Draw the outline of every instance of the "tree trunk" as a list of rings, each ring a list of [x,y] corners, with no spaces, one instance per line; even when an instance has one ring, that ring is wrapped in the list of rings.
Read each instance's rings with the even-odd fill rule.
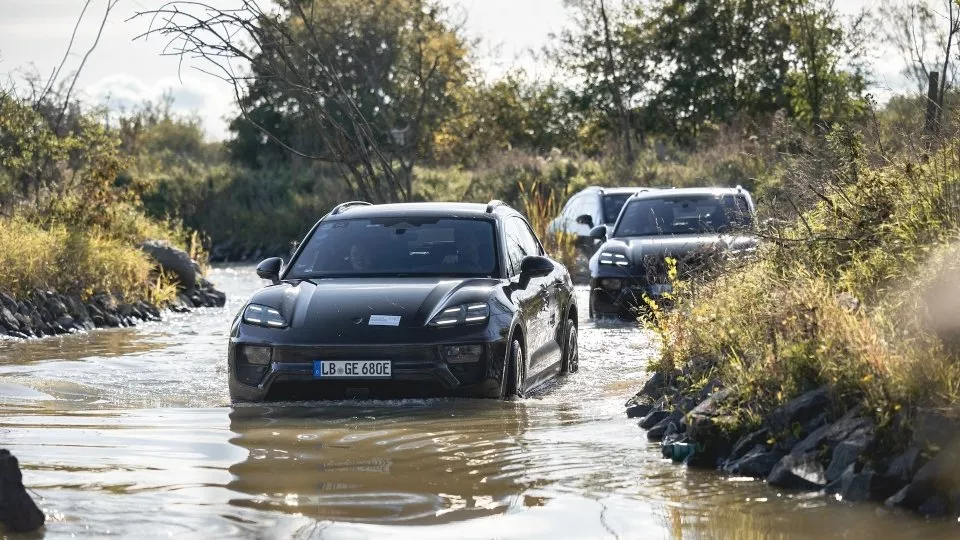
[[[617,107],[620,125],[620,133],[622,138],[626,162],[632,169],[634,162],[634,158],[631,137],[630,123],[627,108],[623,100],[620,86],[615,73],[615,63],[613,53],[613,47],[610,33],[609,22],[605,7],[604,0],[600,0],[600,10],[603,26],[604,38],[607,60],[607,71],[616,107]]]
[[[938,102],[939,94],[938,90],[939,82],[939,73],[935,71],[929,73],[928,78],[928,89],[924,130],[928,146],[937,135],[938,127],[938,115],[939,107]]]

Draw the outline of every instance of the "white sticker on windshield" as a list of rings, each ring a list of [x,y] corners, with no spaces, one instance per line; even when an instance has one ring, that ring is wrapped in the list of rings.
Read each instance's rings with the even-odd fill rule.
[[[369,319],[368,325],[377,326],[399,326],[401,316],[385,315],[371,315]]]

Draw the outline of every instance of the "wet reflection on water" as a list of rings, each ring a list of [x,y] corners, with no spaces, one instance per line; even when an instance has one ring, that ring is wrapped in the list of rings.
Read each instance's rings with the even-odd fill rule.
[[[250,268],[220,268],[212,277],[230,295],[228,307],[175,316],[135,329],[103,331],[36,342],[0,343],[0,443],[19,456],[29,484],[50,518],[43,536],[223,538],[744,538],[957,538],[957,524],[931,523],[885,512],[872,505],[853,506],[815,495],[780,493],[759,482],[727,478],[708,471],[688,470],[661,459],[659,451],[623,413],[622,403],[644,379],[644,364],[652,353],[649,337],[627,324],[581,322],[581,373],[552,384],[522,402],[450,399],[227,406],[224,352],[229,322],[248,294],[261,283]]]

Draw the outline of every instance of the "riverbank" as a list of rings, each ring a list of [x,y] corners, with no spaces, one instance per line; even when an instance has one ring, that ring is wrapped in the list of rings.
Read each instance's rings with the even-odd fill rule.
[[[223,306],[227,297],[202,275],[200,265],[185,252],[164,241],[147,241],[136,247],[111,245],[116,251],[113,257],[101,251],[96,256],[88,249],[73,251],[76,245],[100,241],[93,236],[72,238],[73,248],[60,244],[62,239],[53,231],[29,227],[20,230],[19,240],[31,243],[43,242],[41,259],[48,258],[61,264],[34,264],[28,275],[14,276],[6,275],[0,286],[0,335],[22,339],[67,334],[95,329],[136,326],[140,322],[161,320],[162,309],[181,312],[200,307]],[[103,265],[103,261],[122,261],[127,264]],[[51,285],[64,285],[67,291],[62,293]],[[83,272],[92,268],[95,280]],[[70,260],[75,266],[62,264],[63,260]]]
[[[676,373],[669,378],[657,373],[627,404],[627,416],[640,419],[638,425],[646,431],[648,440],[661,443],[662,457],[693,467],[711,468],[733,476],[757,478],[777,488],[820,492],[848,502],[876,502],[891,508],[902,508],[929,517],[957,517],[960,513],[960,423],[937,411],[917,411],[901,416],[896,431],[911,433],[907,439],[892,441],[884,437],[890,435],[890,427],[878,426],[870,412],[860,405],[841,412],[829,388],[823,387],[806,392],[786,402],[766,416],[758,427],[749,431],[739,429],[734,408],[742,389],[724,388],[715,380],[698,390],[678,384],[686,374]]]
[[[791,223],[761,229],[762,245],[755,260],[726,268],[716,280],[674,282],[676,307],[668,311],[654,309],[649,326],[660,343],[660,354],[650,367],[657,374],[627,405],[652,440],[664,440],[664,454],[689,464],[717,468],[733,474],[763,478],[773,486],[821,491],[850,500],[876,501],[929,516],[960,516],[960,329],[960,139],[946,140],[937,152],[914,158],[898,158],[876,165],[867,161],[857,139],[836,137],[830,160],[835,166],[823,176],[804,179],[823,199]]]

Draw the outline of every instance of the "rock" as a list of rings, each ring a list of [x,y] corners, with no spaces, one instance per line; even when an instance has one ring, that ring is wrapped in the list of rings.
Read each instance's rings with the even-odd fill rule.
[[[733,474],[758,478],[767,478],[776,466],[784,456],[784,452],[777,450],[772,450],[763,445],[758,444],[737,460],[728,460],[724,467],[724,469]]]
[[[190,297],[183,293],[178,293],[177,298],[182,306],[189,308],[194,307],[192,301]]]
[[[717,391],[703,401],[687,414],[684,420],[686,433],[690,441],[696,445],[698,451],[687,460],[688,465],[704,467],[719,467],[732,449],[733,441],[737,434],[730,432],[726,426],[735,425],[735,420],[725,409],[724,405],[734,396],[733,389],[728,388]]]
[[[889,507],[893,507],[902,506],[906,498],[909,491],[909,486],[905,486],[900,490],[893,495],[888,498],[884,501],[885,506]]]
[[[714,431],[716,418],[723,415],[720,410],[720,406],[728,399],[732,396],[732,389],[723,389],[711,395],[691,410],[687,415],[685,421],[687,425],[687,431],[693,441],[700,442],[699,439]]]
[[[652,376],[644,385],[637,396],[646,396],[654,399],[658,399],[663,396],[667,381],[666,376],[661,372],[657,371]]]
[[[841,499],[850,502],[861,502],[869,500],[871,496],[871,485],[874,474],[870,473],[857,474],[855,471],[855,464],[850,464],[836,480],[827,486],[827,491],[839,495]]]
[[[785,456],[776,464],[767,478],[767,483],[771,485],[790,489],[817,490],[823,488],[826,484],[825,470],[815,453],[807,453],[795,454],[791,453]]]
[[[55,296],[51,296],[45,303],[47,309],[55,320],[69,313],[67,307],[61,300],[61,299]]]
[[[157,262],[164,271],[174,274],[183,289],[189,290],[194,288],[200,276],[200,267],[189,255],[188,253],[173,246],[169,242],[157,240],[149,240],[138,246]]]
[[[834,448],[830,462],[826,471],[826,477],[828,482],[832,482],[840,478],[841,474],[850,466],[856,464],[861,455],[873,443],[873,434],[872,430],[859,430],[853,433]]]
[[[119,306],[117,300],[111,295],[104,293],[97,293],[91,297],[91,302],[101,309],[103,312],[110,313],[116,312]]]
[[[104,323],[107,327],[120,327],[120,322],[119,318],[111,313],[105,313],[103,317]]]
[[[905,483],[909,482],[922,464],[920,458],[921,458],[920,449],[916,447],[912,447],[893,460],[888,467],[884,475]]]
[[[671,426],[676,430],[684,414],[678,410],[675,410],[647,431],[647,437],[649,441],[661,441],[666,433],[667,429]]]
[[[671,414],[659,407],[650,411],[637,425],[643,429],[649,429],[653,427]]]
[[[75,326],[75,321],[70,315],[64,315],[56,319],[55,324],[60,326],[68,330]]]
[[[766,442],[769,438],[769,430],[763,427],[762,429],[752,432],[744,436],[735,443],[728,459],[732,461],[740,459],[758,445],[762,445],[766,446]]]
[[[908,486],[900,502],[901,506],[919,511],[922,506],[926,505],[934,494],[946,495],[955,492],[960,484],[960,443],[955,443],[940,452],[931,460],[919,469]],[[936,505],[927,505],[926,510],[929,511],[935,509]],[[960,503],[958,499],[954,504]]]
[[[949,502],[945,496],[939,493],[935,493],[916,508],[917,512],[926,517],[942,517],[946,515],[950,506]]]
[[[848,466],[856,461],[862,450],[872,443],[874,435],[874,425],[868,420],[857,417],[859,409],[854,408],[835,423],[817,429],[793,448],[774,468],[768,477],[768,483],[784,487],[804,489],[819,489],[825,486],[829,481],[824,464],[828,459],[832,462],[836,448],[845,442],[851,443],[838,457],[837,463],[831,471],[834,476],[833,480],[839,477]]]
[[[860,410],[856,408],[849,411],[840,419],[834,423],[817,429],[795,447],[792,451],[799,453],[828,450],[832,453],[832,450],[845,440],[867,438],[871,443],[874,432],[874,427],[871,421],[858,417]]]
[[[7,307],[3,307],[0,311],[0,322],[6,329],[15,331],[20,330],[21,326],[20,323],[11,311]]]
[[[45,522],[45,516],[32,499],[22,482],[22,474],[20,470],[18,460],[7,449],[0,449],[0,522],[10,531],[20,533],[33,531],[43,526]]]
[[[7,308],[12,312],[18,312],[18,304],[14,298],[6,293],[0,292],[0,305]]]
[[[795,425],[806,425],[824,413],[830,403],[829,395],[825,387],[822,387],[799,396],[782,405],[773,411],[766,422],[774,436],[791,432]]]
[[[21,329],[29,329],[32,325],[30,317],[27,316],[18,312],[14,313],[14,317],[20,324]]]
[[[627,407],[626,412],[628,418],[641,418],[647,415],[653,408],[653,404],[638,404]]]

